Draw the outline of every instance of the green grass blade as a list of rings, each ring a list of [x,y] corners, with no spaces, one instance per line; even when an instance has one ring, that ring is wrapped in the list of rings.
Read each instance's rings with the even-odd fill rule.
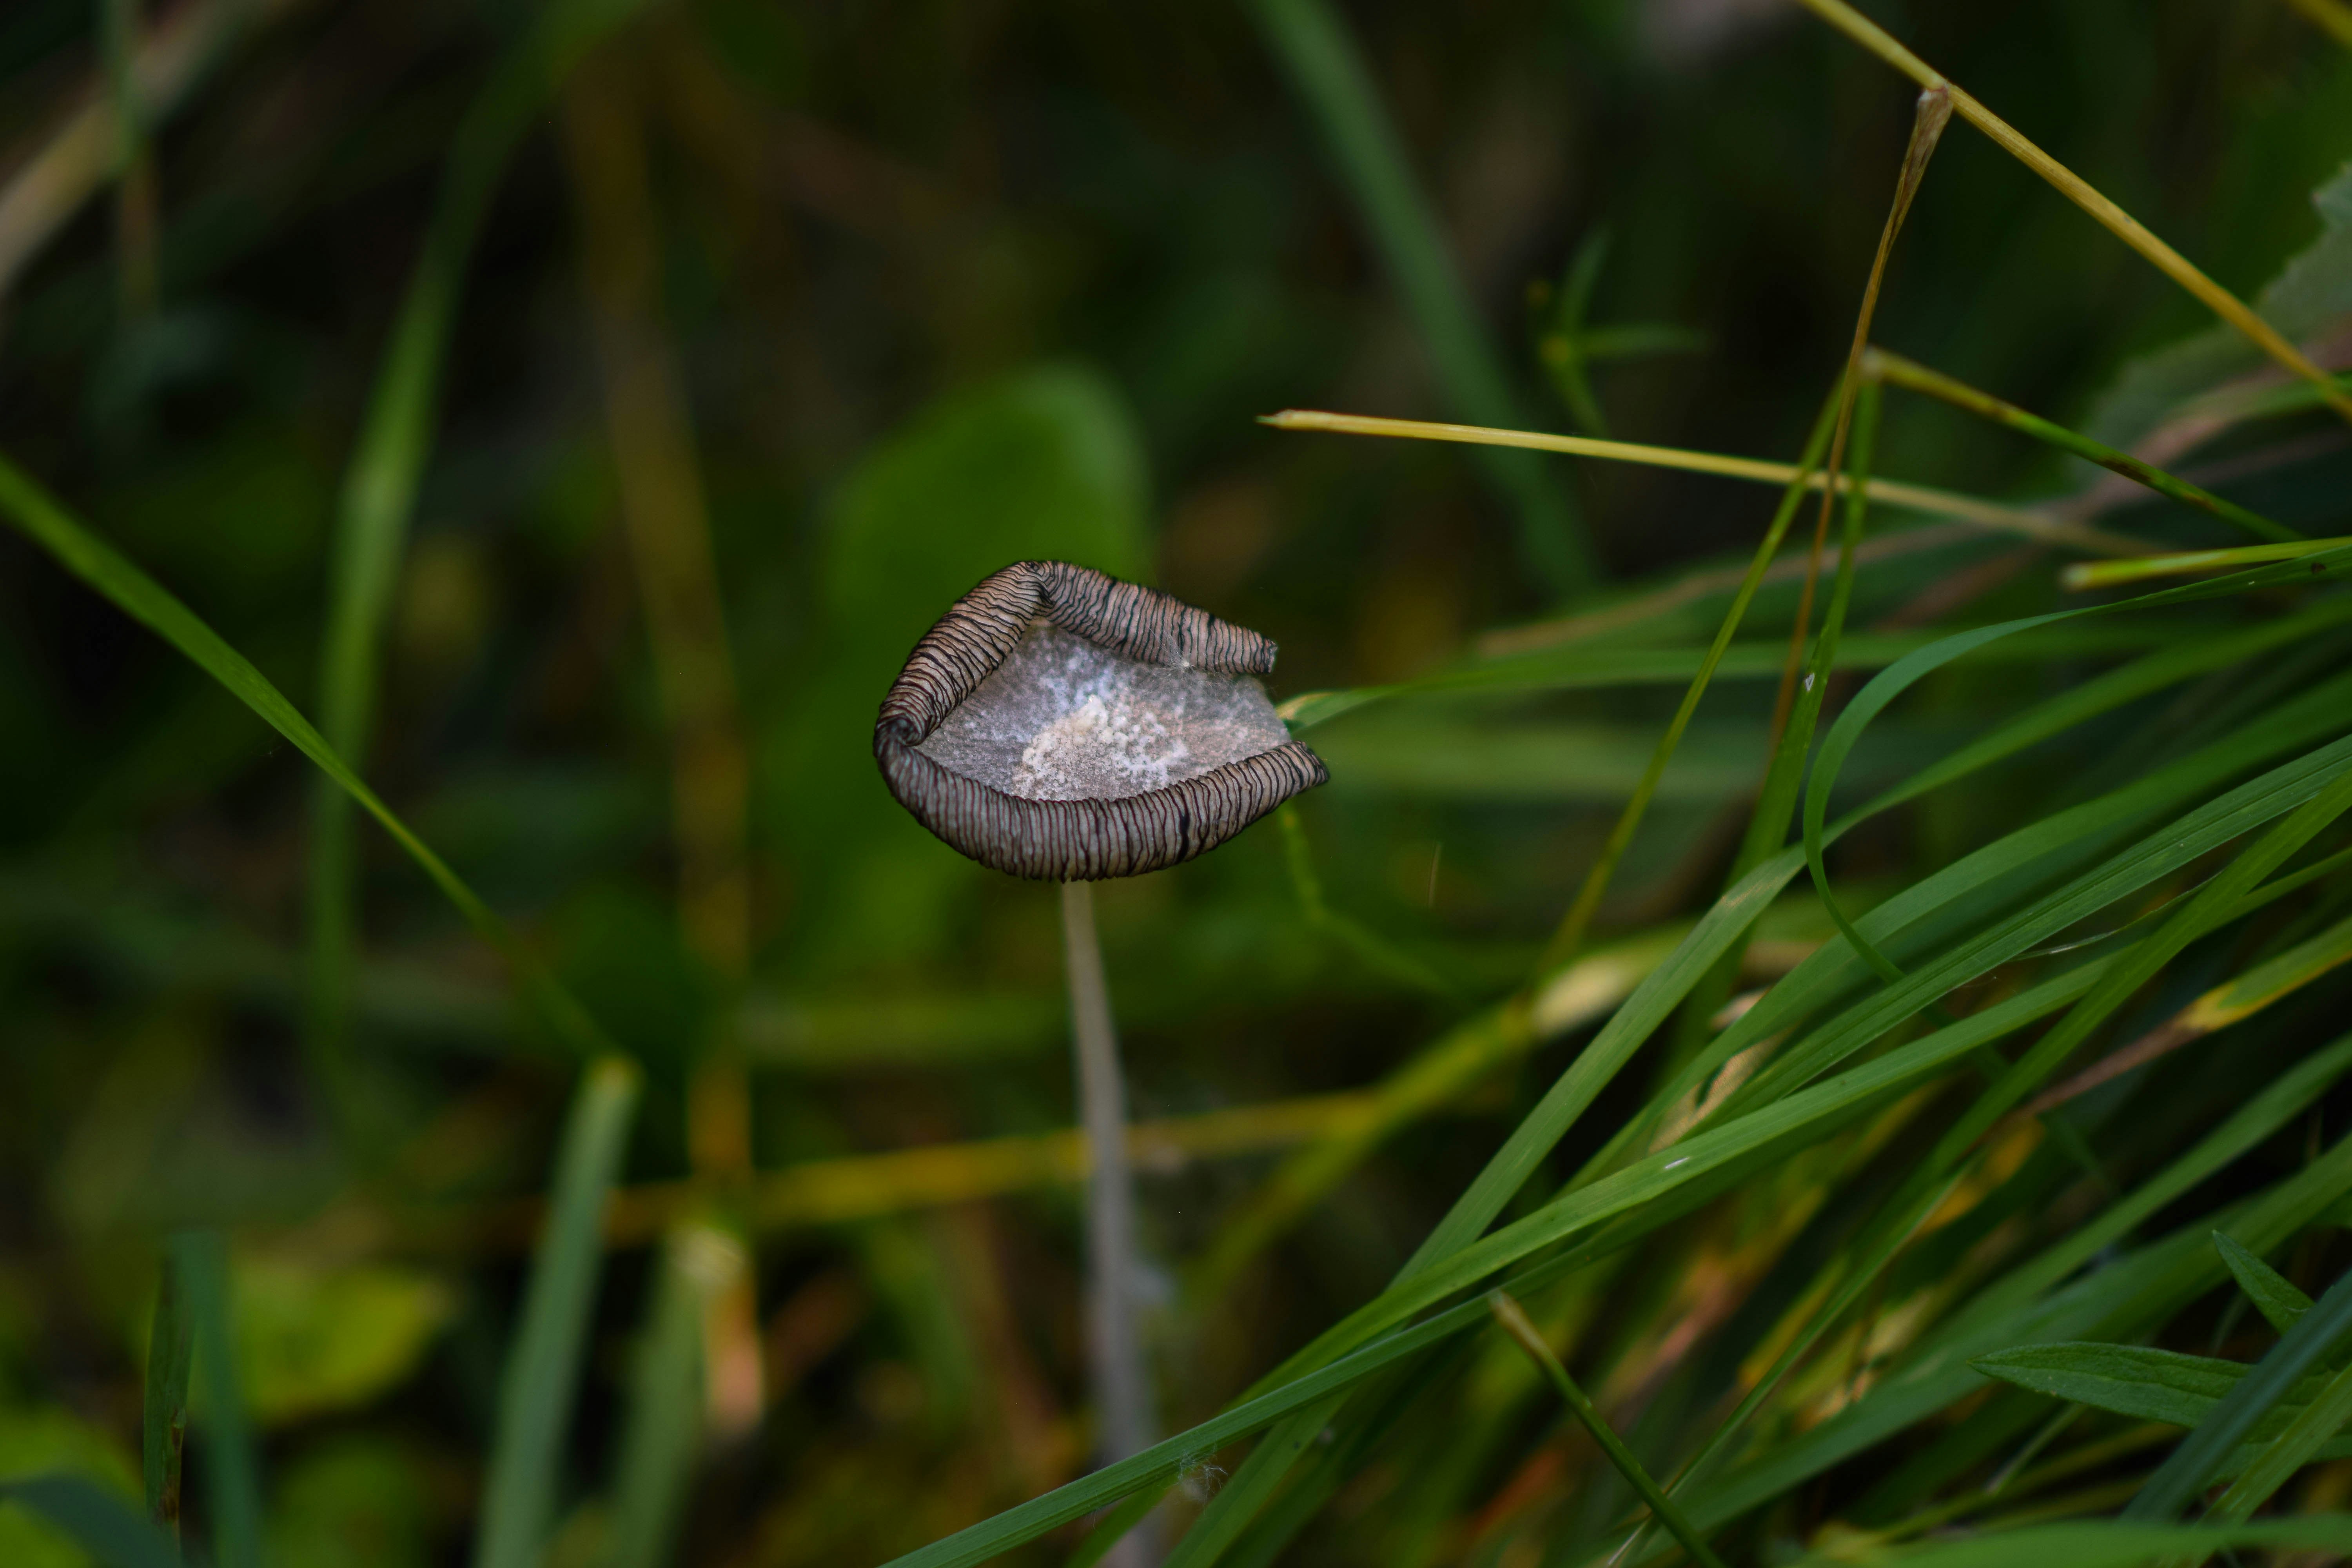
[[[2312,1307],[2312,1300],[2254,1254],[2218,1230],[2211,1237],[2217,1249],[2234,1279],[2273,1330],[2284,1334]]]
[[[620,1437],[612,1504],[603,1557],[606,1568],[661,1568],[671,1554],[677,1519],[693,1470],[700,1436],[703,1387],[702,1316],[715,1264],[723,1268],[733,1241],[705,1225],[682,1226],[666,1241],[653,1283],[646,1323],[634,1360],[626,1419]]]
[[[2352,1417],[2352,1366],[2339,1371],[2240,1475],[2207,1512],[2208,1520],[2232,1524],[2245,1520],[2279,1490],[2302,1466],[2319,1457]]]
[[[601,1224],[605,1203],[619,1171],[639,1089],[637,1071],[625,1061],[608,1058],[591,1066],[581,1082],[559,1151],[545,1226],[535,1255],[517,1331],[502,1373],[496,1436],[487,1474],[473,1559],[476,1568],[536,1568],[552,1522],[562,1455],[574,1396],[584,1364],[585,1336],[603,1252]]]
[[[2174,1517],[2207,1485],[2223,1463],[2303,1377],[2318,1366],[2352,1330],[2352,1274],[2347,1274],[2327,1291],[2189,1434],[2125,1508],[2123,1518],[2137,1521],[2164,1521]]]
[[[181,1560],[173,1542],[121,1499],[80,1475],[38,1474],[0,1481],[0,1500],[28,1509],[69,1537],[105,1568],[180,1568]]]
[[[1443,239],[1443,226],[1420,188],[1360,50],[1328,0],[1257,0],[1250,8],[1279,64],[1290,79],[1328,142],[1381,256],[1419,330],[1447,401],[1462,419],[1480,425],[1511,426],[1525,422],[1517,397]],[[1564,598],[1592,590],[1601,582],[1601,570],[1572,502],[1533,454],[1498,450],[1481,455],[1482,467],[1518,520],[1521,553],[1556,597]]]
[[[185,1279],[176,1248],[167,1247],[163,1254],[150,1331],[142,1401],[142,1468],[148,1517],[175,1541],[178,1536],[193,1338]]]
[[[1888,1552],[1871,1560],[1915,1568],[2132,1568],[2230,1549],[2309,1547],[2325,1551],[2352,1552],[2352,1515],[2312,1514],[2293,1519],[2233,1525],[2168,1526],[2102,1521],[2035,1525],[1984,1533],[1978,1538]],[[1789,1568],[1824,1568],[1853,1561],[1849,1552],[1825,1552],[1795,1559]]]
[[[214,1560],[223,1568],[260,1568],[263,1559],[261,1489],[255,1447],[243,1403],[236,1360],[226,1247],[218,1232],[202,1231],[177,1234],[171,1243],[185,1290],[195,1365],[200,1369],[198,1412],[205,1438],[203,1471],[208,1481]]]
[[[2107,468],[2174,500],[2196,508],[2269,542],[2299,541],[2304,535],[2166,472],[2140,459],[2091,439],[1899,355],[1873,347],[1865,355],[1864,374],[1933,396]]]
[[[1618,1436],[1570,1374],[1516,1300],[1499,1289],[1487,1294],[1486,1302],[1497,1321],[1538,1365],[1568,1407],[1654,1516],[1703,1568],[1723,1568],[1719,1559]]]
[[[2210,583],[2169,590],[2119,603],[2026,617],[1957,634],[1904,658],[1868,683],[1843,712],[1823,741],[1807,784],[1804,806],[1804,843],[1808,863],[1819,863],[1822,846],[1822,821],[1838,773],[1862,731],[1879,712],[1925,676],[1985,645],[2019,632],[2068,619],[2126,609],[2147,609],[2296,582],[2296,566],[2264,565]],[[1825,906],[1857,952],[1868,946],[1836,901],[1824,879],[1819,884]],[[2326,566],[2352,565],[2352,547],[2337,546],[2313,559]]]
[[[1987,1375],[2034,1392],[2113,1413],[2188,1428],[2200,1425],[2250,1371],[2246,1363],[2138,1346],[2095,1342],[2063,1342],[2022,1346],[1972,1359],[1969,1365]],[[2310,1376],[2291,1391],[2289,1402],[2295,1414],[2323,1389],[2324,1379]],[[2284,1428],[2292,1415],[2280,1411],[2266,1425],[2273,1431]],[[2252,1440],[2266,1435],[2259,1426],[2245,1434]]]
[[[1690,1514],[1704,1528],[1717,1528],[1984,1388],[1984,1380],[1967,1364],[1972,1358],[2022,1342],[2093,1338],[2115,1341],[2142,1337],[2226,1276],[2203,1234],[2189,1228],[2061,1285],[2098,1251],[2119,1241],[2162,1205],[2137,1192],[2092,1224],[1996,1284],[1883,1374],[1863,1399],[1685,1501]],[[2352,1036],[2330,1047],[2325,1073],[2296,1073],[2296,1093],[2261,1097],[2151,1185],[2173,1197],[2251,1149],[2347,1070]],[[2233,1211],[2232,1228],[2265,1245],[2279,1244],[2338,1202],[2352,1184],[2352,1140],[2340,1141],[2313,1163]]]
[[[160,584],[72,518],[57,501],[5,458],[0,458],[0,511],[58,562],[127,615],[152,630],[230,691],[309,758],[380,824],[423,869],[480,936],[501,952],[558,1037],[588,1058],[610,1051],[609,1041],[579,1005],[528,952],[476,893],[379,798],[291,703],[246,658]]]
[[[383,634],[394,597],[415,498],[432,443],[442,372],[467,267],[491,198],[515,148],[563,76],[597,38],[638,7],[639,0],[551,0],[524,37],[511,48],[461,122],[447,159],[436,205],[376,378],[341,490],[331,552],[319,678],[320,730],[333,751],[362,766],[368,752]],[[310,872],[310,990],[306,1035],[313,1068],[341,1113],[351,1110],[343,1062],[356,938],[356,847],[347,790],[330,774],[313,784]]]
[[[2318,559],[2352,544],[2352,538],[2334,537],[2234,548],[2156,554],[2098,563],[2091,567],[2070,566],[2061,573],[2061,585],[2077,591],[2127,584],[2155,577],[2193,574],[2252,563],[2304,560],[2310,563],[2305,569],[2315,577],[2333,569],[2340,573],[2342,562]]]
[[[1797,476],[1790,484],[1710,646],[1632,795],[1538,961],[1538,970],[1557,967],[1575,956],[1620,860],[1631,844],[1654,795],[1805,496],[1805,479],[1819,463],[1829,442],[1841,402],[1841,391],[1833,390],[1818,420],[1798,465]],[[1450,1242],[1443,1225],[1423,1249]]]

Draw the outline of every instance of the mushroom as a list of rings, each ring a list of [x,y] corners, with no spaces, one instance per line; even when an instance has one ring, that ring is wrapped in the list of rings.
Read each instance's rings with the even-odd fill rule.
[[[1171,867],[1218,846],[1287,799],[1328,779],[1321,760],[1290,737],[1256,678],[1271,672],[1277,650],[1270,640],[1155,591],[1063,562],[1021,562],[973,587],[920,640],[883,702],[875,734],[875,753],[891,793],[929,831],[972,859],[1016,876],[1060,881],[1082,1121],[1090,1149],[1087,1342],[1103,1460],[1115,1463],[1152,1441],[1150,1385],[1134,1321],[1135,1237],[1123,1083],[1087,882]],[[1118,1562],[1146,1560],[1151,1554],[1130,1538]]]
[[[1320,759],[1289,735],[1255,678],[1272,671],[1276,649],[1270,640],[1152,590],[1066,563],[1025,562],[1003,569],[970,591],[919,643],[883,703],[874,739],[878,764],[894,796],[935,836],[975,860],[1016,876],[1068,882],[1139,874],[1180,863],[1223,842],[1289,797],[1328,780]]]

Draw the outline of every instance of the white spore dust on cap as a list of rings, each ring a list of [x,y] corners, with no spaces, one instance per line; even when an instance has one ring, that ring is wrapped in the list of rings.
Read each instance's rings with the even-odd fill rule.
[[[1012,795],[1036,800],[1114,799],[1160,789],[1283,745],[1290,736],[1255,678],[1140,662],[1040,622],[1023,637],[1002,664],[916,748],[948,768]]]

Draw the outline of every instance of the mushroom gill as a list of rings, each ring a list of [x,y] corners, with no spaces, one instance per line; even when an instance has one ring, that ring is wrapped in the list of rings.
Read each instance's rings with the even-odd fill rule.
[[[970,591],[919,643],[882,705],[874,746],[890,791],[930,832],[971,858],[1017,876],[1064,881],[1139,874],[1179,863],[1218,845],[1290,796],[1328,780],[1321,760],[1290,737],[1256,679],[1275,665],[1274,643],[1157,592],[1066,563],[1028,563],[1003,568]]]

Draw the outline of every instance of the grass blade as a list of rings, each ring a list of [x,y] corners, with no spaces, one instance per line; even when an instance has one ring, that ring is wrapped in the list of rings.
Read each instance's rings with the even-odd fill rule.
[[[223,1568],[259,1568],[263,1559],[261,1495],[257,1460],[241,1395],[231,1312],[231,1285],[225,1241],[217,1232],[201,1231],[176,1235],[171,1243],[185,1290],[195,1363],[202,1369],[198,1409],[205,1442],[204,1469],[208,1479],[214,1560]]]
[[[583,1076],[559,1149],[546,1224],[536,1253],[517,1331],[502,1373],[497,1427],[475,1542],[475,1568],[535,1568],[551,1530],[572,1402],[583,1367],[586,1330],[602,1258],[601,1221],[607,1199],[618,1174],[640,1086],[635,1067],[615,1058],[593,1063]]]
[[[602,1031],[563,988],[531,957],[504,923],[449,867],[383,804],[300,712],[247,660],[170,593],[69,515],[57,501],[5,458],[0,458],[0,511],[58,563],[133,619],[152,629],[236,696],[298,749],[383,826],[482,937],[500,951],[558,1037],[590,1058],[611,1049]]]
[[[1900,355],[1873,346],[1864,357],[1864,376],[1926,394],[2105,468],[2168,498],[2211,514],[2263,539],[2276,542],[2301,540],[2301,534],[2126,453],[2095,441]]]
[[[2352,1366],[2338,1372],[2275,1439],[2245,1468],[2207,1511],[2207,1520],[2232,1523],[2246,1520],[2305,1464],[2319,1456],[2352,1417]]]
[[[611,1515],[602,1559],[607,1568],[661,1568],[673,1552],[675,1531],[700,1444],[703,1368],[702,1318],[711,1292],[742,1269],[742,1251],[730,1237],[708,1225],[694,1223],[679,1226],[663,1247],[639,1343],[634,1355],[628,1408],[616,1458]]]
[[[2086,590],[2120,585],[2156,577],[2187,575],[2258,563],[2292,561],[2319,556],[2352,543],[2352,538],[2336,537],[2218,550],[2154,554],[2137,560],[2070,565],[2061,574],[2061,585],[2071,590]],[[2330,563],[2314,560],[2308,569],[2315,576],[2328,571]]]
[[[2164,1521],[2174,1517],[2201,1490],[2262,1418],[2284,1399],[2297,1382],[2321,1363],[2352,1330],[2352,1274],[2348,1274],[2329,1289],[2205,1417],[2126,1505],[2122,1517],[2136,1521]]]
[[[1954,110],[2062,193],[2246,337],[2281,366],[2313,384],[2322,398],[2348,420],[2352,420],[2352,396],[2253,311],[2084,180],[2060,163],[1842,0],[1801,0],[1808,8],[1927,89],[1941,87],[1949,90]]]
[[[2311,1299],[2273,1269],[2258,1256],[2218,1230],[2211,1239],[2232,1276],[2272,1328],[2283,1334],[2312,1307]]]
[[[597,37],[636,8],[639,0],[551,0],[470,107],[449,153],[436,208],[373,388],[358,442],[345,475],[331,543],[319,679],[320,730],[331,749],[362,766],[369,748],[382,640],[394,599],[415,495],[432,443],[441,375],[468,260],[499,182],[516,146],[558,82]],[[330,773],[313,784],[310,865],[310,984],[306,1038],[314,1070],[346,1121],[352,1107],[344,1058],[356,938],[356,847],[346,785]]]
[[[176,1247],[167,1247],[163,1254],[150,1334],[142,1406],[142,1467],[149,1519],[174,1541],[179,1537],[182,1479],[193,1342],[185,1279]]]
[[[1790,465],[1678,449],[1499,427],[1400,419],[1289,408],[1259,419],[1273,428],[1432,440],[1533,450],[1644,465],[1780,485],[1800,482],[1813,489],[1823,489],[1828,480]],[[2129,536],[1949,491],[1891,480],[1872,479],[1869,496],[1875,504],[1969,522],[2078,553],[2135,558],[2151,553],[2154,547]]]
[[[1506,1291],[1490,1291],[1485,1300],[1493,1316],[1538,1365],[1569,1408],[1666,1530],[1705,1568],[1723,1568],[1722,1563],[1616,1434],[1570,1376],[1517,1301]]]
[[[1418,184],[1360,51],[1328,0],[1258,0],[1250,8],[1277,60],[1306,103],[1332,151],[1378,250],[1420,331],[1447,401],[1475,424],[1507,425],[1523,422],[1518,402],[1443,239],[1443,227]],[[1489,479],[1517,514],[1522,554],[1557,597],[1570,597],[1598,586],[1601,572],[1570,500],[1533,458],[1496,452],[1485,464]]]

